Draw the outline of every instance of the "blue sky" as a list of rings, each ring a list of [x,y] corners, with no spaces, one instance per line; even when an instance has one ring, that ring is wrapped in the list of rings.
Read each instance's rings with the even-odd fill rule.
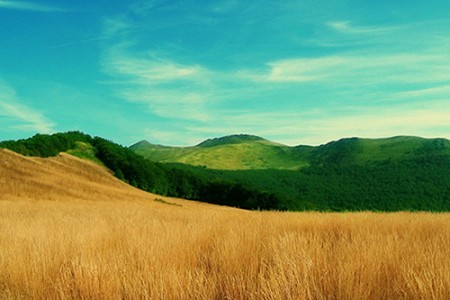
[[[143,139],[166,145],[194,145],[207,138],[239,133],[253,134],[290,145],[308,144],[317,145],[341,138],[354,136],[372,138],[402,135],[450,138],[450,1],[359,1],[355,0],[311,1],[232,0],[228,1],[58,1],[54,0],[32,1],[0,0],[0,140],[24,138],[35,134],[75,130],[105,137],[126,146]]]

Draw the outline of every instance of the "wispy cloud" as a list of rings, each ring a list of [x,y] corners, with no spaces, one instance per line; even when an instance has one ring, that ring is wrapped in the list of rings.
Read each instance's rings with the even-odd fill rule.
[[[117,95],[121,98],[131,102],[145,104],[151,113],[167,118],[186,119],[200,121],[208,119],[208,114],[204,112],[203,106],[214,97],[209,93],[210,87],[210,74],[208,70],[198,65],[190,65],[182,64],[162,58],[151,53],[139,56],[128,53],[123,46],[112,47],[106,56],[103,64],[104,70],[107,74],[123,83],[121,85],[116,83],[115,88]]]
[[[276,82],[325,82],[328,84],[339,83],[356,84],[368,84],[392,82],[393,81],[407,83],[419,82],[423,83],[430,82],[441,82],[450,80],[450,57],[448,54],[426,53],[421,54],[389,54],[369,55],[363,56],[359,54],[349,55],[326,56],[317,58],[295,58],[271,62],[267,64],[268,70],[264,72],[246,71],[242,72],[241,76],[246,77],[255,81]]]
[[[443,96],[448,98],[450,95],[450,85],[441,85],[443,86],[431,87],[432,88],[416,89],[397,93],[397,96],[406,98],[417,97]]]
[[[182,65],[171,61],[165,61],[155,60],[150,57],[146,58],[122,57],[116,57],[115,59],[111,59],[109,66],[112,70],[118,74],[128,76],[135,79],[139,82],[150,84],[158,82],[162,82],[178,80],[184,80],[193,81],[200,76],[203,71],[201,67],[195,66]]]
[[[373,26],[355,26],[349,21],[333,21],[335,22],[330,22],[326,23],[327,26],[341,33],[346,34],[352,35],[371,34],[380,34],[384,33],[391,32],[398,29],[397,27],[391,27],[381,26],[377,27]]]
[[[332,76],[332,71],[336,70],[336,69],[349,64],[349,59],[344,57],[323,57],[324,58],[301,59],[290,59],[273,62],[268,64],[270,70],[269,73],[259,77],[265,81],[280,82],[305,82],[322,80]]]
[[[47,12],[60,12],[65,11],[64,9],[39,3],[20,1],[16,1],[0,0],[0,9],[27,10],[25,11]]]
[[[123,33],[130,29],[132,27],[130,23],[125,15],[120,15],[116,16],[112,16],[106,17],[103,20],[103,30],[102,35],[106,37],[112,37],[121,33]]]
[[[16,121],[7,123],[16,125],[9,125],[11,129],[23,131],[29,131],[43,133],[51,133],[56,125],[39,112],[31,108],[20,103],[14,90],[5,83],[0,80],[0,117],[7,118]]]

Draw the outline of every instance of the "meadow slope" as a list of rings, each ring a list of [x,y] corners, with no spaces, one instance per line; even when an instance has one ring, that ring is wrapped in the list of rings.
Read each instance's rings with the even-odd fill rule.
[[[109,171],[102,167],[66,154],[47,159],[25,157],[6,150],[0,150],[0,299],[300,299],[450,299],[450,214],[412,213],[305,213],[253,212],[158,196],[137,190],[114,178]]]

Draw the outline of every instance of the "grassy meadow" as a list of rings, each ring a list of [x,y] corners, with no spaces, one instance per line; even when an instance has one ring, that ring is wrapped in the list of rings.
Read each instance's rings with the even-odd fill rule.
[[[0,149],[0,299],[450,299],[450,214],[412,213],[307,213],[253,212],[158,196],[137,190],[115,179],[105,168],[64,154],[54,158],[28,158]]]

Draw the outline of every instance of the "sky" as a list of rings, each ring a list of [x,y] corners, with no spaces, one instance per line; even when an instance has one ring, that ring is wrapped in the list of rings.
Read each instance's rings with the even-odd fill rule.
[[[270,0],[176,1],[141,0],[132,1],[80,0],[76,1],[36,0],[24,1],[0,0],[0,140],[27,138],[37,133],[47,134],[75,130],[106,138],[127,146],[144,139],[156,144],[179,146],[195,145],[206,139],[233,134],[251,134],[289,145],[317,145],[348,137],[376,138],[403,135],[450,138],[450,0],[417,1],[295,0],[274,1]]]

